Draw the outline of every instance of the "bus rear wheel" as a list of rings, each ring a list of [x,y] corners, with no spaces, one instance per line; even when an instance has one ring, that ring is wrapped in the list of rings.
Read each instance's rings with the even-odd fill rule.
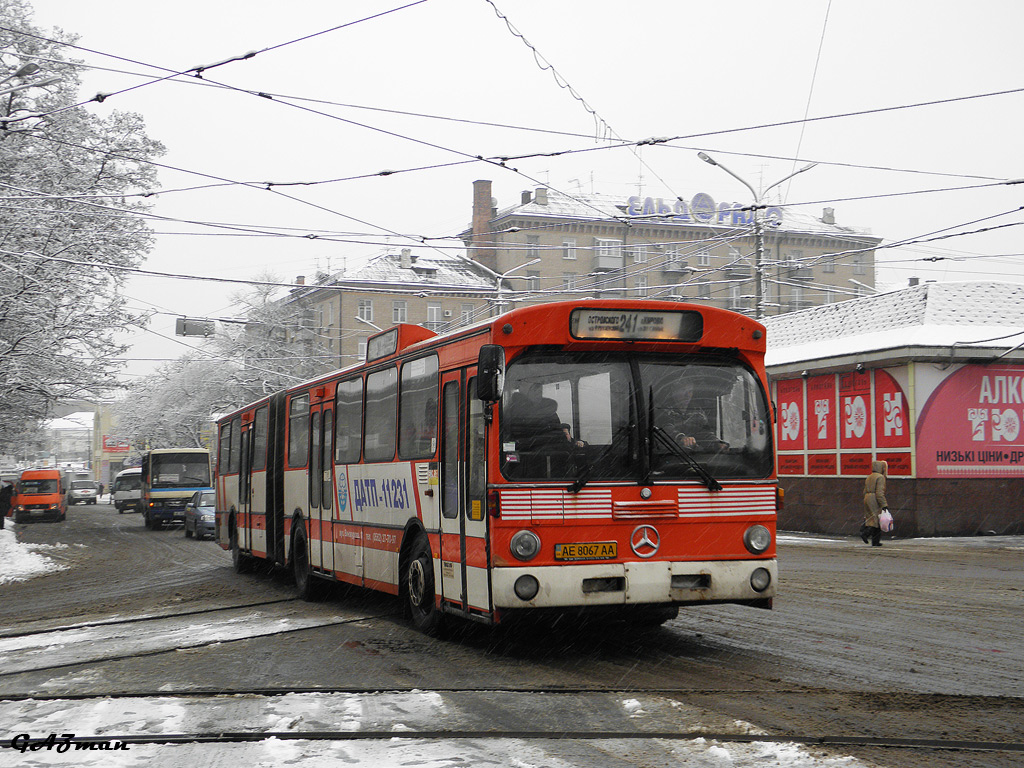
[[[242,552],[238,540],[237,530],[232,519],[230,527],[230,547],[234,571],[239,574],[249,572],[252,568],[253,562],[251,556]],[[188,533],[186,526],[186,536]]]
[[[310,565],[308,539],[304,521],[298,520],[293,529],[291,540],[291,560],[296,589],[300,598],[306,601],[313,601],[319,598],[322,593],[322,583],[313,575]]]
[[[436,606],[433,561],[428,538],[421,531],[416,537],[410,549],[404,580],[404,591],[406,599],[406,606],[413,624],[418,629],[428,635],[439,635],[442,628],[442,615]]]

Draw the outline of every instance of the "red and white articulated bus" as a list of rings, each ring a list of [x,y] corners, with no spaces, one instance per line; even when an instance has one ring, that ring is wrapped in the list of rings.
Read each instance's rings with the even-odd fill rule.
[[[329,580],[398,594],[416,627],[435,634],[449,615],[496,625],[517,617],[574,612],[656,624],[676,615],[680,605],[728,602],[770,609],[776,586],[776,487],[770,407],[764,366],[765,327],[748,317],[716,308],[662,301],[590,300],[525,307],[441,336],[419,326],[400,324],[370,338],[365,362],[290,388],[246,406],[220,420],[217,478],[217,539],[242,572],[259,558],[292,570],[299,593],[308,600]]]

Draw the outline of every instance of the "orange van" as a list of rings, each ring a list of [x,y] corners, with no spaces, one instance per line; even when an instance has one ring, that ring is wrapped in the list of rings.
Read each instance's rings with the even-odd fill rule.
[[[66,498],[62,472],[58,469],[25,469],[17,482],[12,500],[11,512],[14,522],[20,523],[30,519],[53,519],[61,521],[66,518]]]

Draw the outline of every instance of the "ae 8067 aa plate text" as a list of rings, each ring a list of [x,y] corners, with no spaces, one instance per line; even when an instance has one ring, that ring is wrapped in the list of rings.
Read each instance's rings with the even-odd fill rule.
[[[567,543],[555,544],[554,555],[555,560],[565,561],[588,560],[605,560],[617,558],[617,542],[582,542],[578,543]]]

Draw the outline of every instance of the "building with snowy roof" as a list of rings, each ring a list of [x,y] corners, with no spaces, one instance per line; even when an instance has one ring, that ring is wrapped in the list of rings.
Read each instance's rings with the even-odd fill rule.
[[[288,344],[304,343],[317,351],[324,360],[320,370],[328,370],[356,363],[364,358],[368,337],[397,323],[419,324],[438,333],[474,322],[491,314],[497,284],[484,268],[463,257],[453,256],[427,248],[404,248],[376,255],[358,268],[318,275],[308,284],[304,275],[296,278],[297,287],[291,289],[280,301],[300,307],[299,324],[285,340]]]
[[[863,479],[875,459],[889,463],[888,499],[900,535],[963,535],[1024,532],[1024,301],[1024,285],[992,282],[928,283],[857,300],[766,318],[768,349],[766,360],[777,410],[778,471],[785,494],[785,509],[780,515],[779,528],[834,533],[856,533],[862,521]]]
[[[701,191],[689,198],[562,193],[545,187],[523,192],[518,203],[500,208],[493,198],[490,180],[475,181],[471,227],[460,235],[473,259],[495,274],[505,274],[520,266],[506,288],[525,303],[589,297],[676,298],[766,316],[849,299],[872,292],[875,280],[874,251],[880,240],[865,229],[839,224],[833,208],[825,208],[818,218],[788,207],[770,206],[758,213],[763,253],[757,257],[754,214],[749,204],[715,200]],[[760,265],[762,292],[757,292],[755,280]]]

